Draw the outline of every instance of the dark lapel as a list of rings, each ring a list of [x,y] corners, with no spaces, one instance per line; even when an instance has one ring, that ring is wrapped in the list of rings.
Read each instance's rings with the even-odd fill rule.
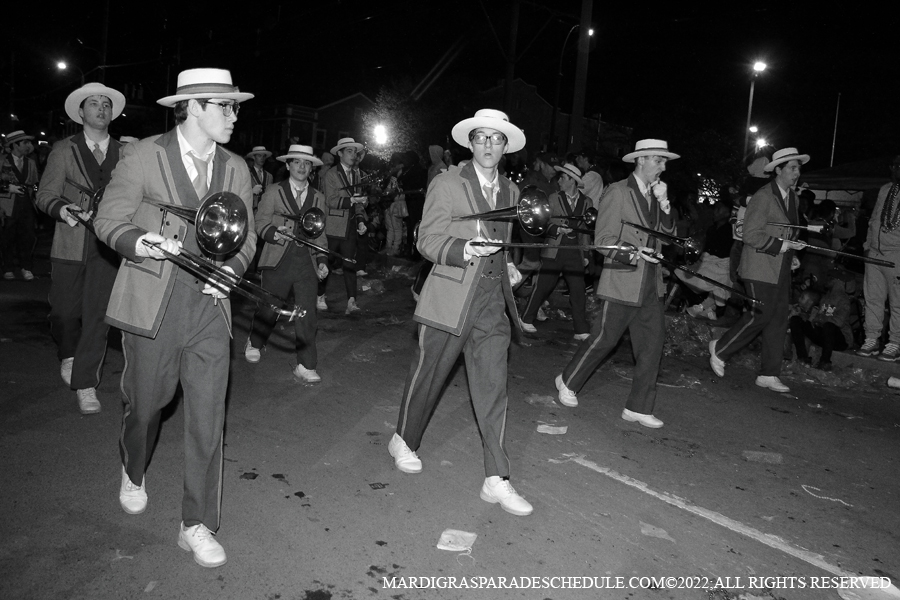
[[[257,172],[255,163],[249,167],[250,173],[252,178],[255,183],[261,185],[265,188],[265,172],[264,170],[263,181],[260,181]]]
[[[175,186],[175,200],[180,201],[181,205],[194,208],[199,207],[200,201],[185,168],[180,152],[180,148],[175,128],[159,137],[155,143],[164,149],[169,167]],[[166,180],[166,175],[164,171],[161,175]]]
[[[346,172],[344,165],[338,161],[338,163],[335,167],[347,192],[352,196],[357,190],[355,189],[350,189],[349,186],[351,185],[350,180]]]
[[[10,153],[7,157],[8,162],[12,171],[20,183],[24,183],[25,179],[25,174],[28,169],[27,156],[23,160],[23,170],[19,171],[15,164],[15,157]]]
[[[632,173],[628,178],[628,185],[633,193],[636,206],[644,222],[644,224],[650,227],[655,227],[655,222],[651,218],[651,214],[648,205],[647,197],[641,192],[634,174]]]
[[[784,198],[782,196],[781,191],[774,179],[773,179],[770,185],[771,185],[772,194],[776,200],[777,204],[788,219],[789,222],[793,224],[797,224],[795,211],[790,211],[795,213],[794,215],[789,214]],[[788,191],[789,197],[792,192]],[[796,206],[796,201],[792,203]]]
[[[92,153],[88,148],[85,139],[84,134],[77,134],[71,137],[73,144],[73,152],[76,161],[82,174],[93,190],[97,190],[99,175],[99,167]]]
[[[227,165],[229,158],[229,154],[221,145],[217,145],[212,165],[213,169],[212,177],[209,190],[211,192],[219,192],[225,190],[225,184]]]
[[[297,215],[301,214],[300,208],[293,194],[293,190],[290,184],[290,179],[286,179],[280,184],[285,202],[291,214]]]
[[[475,214],[487,212],[491,210],[490,204],[484,197],[478,177],[475,171],[474,165],[471,161],[463,167],[459,175],[468,181],[473,192],[473,197],[476,207]],[[504,193],[502,182],[500,188],[497,200],[497,205],[499,209],[502,202],[504,207],[509,206],[509,195],[508,184]]]

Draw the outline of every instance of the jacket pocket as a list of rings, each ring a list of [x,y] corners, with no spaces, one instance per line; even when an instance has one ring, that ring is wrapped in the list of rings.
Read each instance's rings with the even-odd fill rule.
[[[466,270],[464,268],[447,265],[435,265],[428,277],[437,277],[450,280],[460,284],[464,279]]]

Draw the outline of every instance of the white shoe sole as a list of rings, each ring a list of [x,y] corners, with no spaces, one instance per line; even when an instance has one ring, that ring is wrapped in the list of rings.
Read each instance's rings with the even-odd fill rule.
[[[496,504],[500,504],[501,508],[505,511],[513,515],[518,516],[527,516],[532,514],[533,510],[523,511],[513,509],[502,503],[502,501],[492,496],[487,495],[482,488],[480,495],[481,499],[489,503]]]
[[[196,563],[201,566],[207,568],[216,568],[222,566],[227,563],[227,557],[220,562],[216,563],[208,563],[201,560],[193,551],[187,542],[185,542],[179,535],[178,545],[180,548],[188,552],[191,552]]]

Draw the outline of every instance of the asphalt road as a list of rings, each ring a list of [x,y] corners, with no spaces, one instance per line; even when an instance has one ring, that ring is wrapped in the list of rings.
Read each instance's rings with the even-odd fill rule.
[[[553,379],[575,351],[570,322],[556,318],[538,325],[539,334],[515,340],[510,352],[507,448],[513,464],[512,483],[536,508],[530,517],[515,517],[478,498],[483,479],[481,446],[462,365],[455,372],[432,419],[419,453],[425,470],[416,476],[397,472],[387,451],[414,345],[413,301],[406,272],[380,272],[360,283],[382,282],[384,293],[361,292],[361,313],[346,318],[340,282],[330,291],[331,311],[319,315],[319,385],[300,385],[290,377],[294,359],[289,338],[277,329],[259,364],[247,364],[242,353],[252,306],[237,300],[226,436],[223,519],[218,538],[229,554],[226,566],[203,570],[176,545],[181,499],[183,422],[180,402],[172,404],[147,474],[148,511],[133,517],[118,507],[121,352],[113,335],[99,392],[103,410],[96,416],[80,416],[74,395],[59,379],[56,352],[46,321],[49,281],[46,267],[35,282],[0,281],[0,551],[0,599],[28,598],[417,599],[571,598],[732,600],[737,598],[832,599],[854,597],[831,588],[838,574],[900,578],[900,398],[878,379],[837,374],[854,386],[824,385],[801,370],[784,376],[793,393],[780,395],[754,386],[753,353],[732,364],[721,381],[712,374],[702,350],[710,329],[672,321],[655,413],[666,425],[655,431],[619,419],[632,376],[630,346],[626,340],[586,385],[574,410],[557,404]],[[436,545],[445,528],[478,534],[470,553],[439,550]],[[565,434],[539,433],[540,425],[567,426]],[[890,594],[856,591],[856,598],[891,598]],[[565,297],[553,295],[553,304],[565,308]]]

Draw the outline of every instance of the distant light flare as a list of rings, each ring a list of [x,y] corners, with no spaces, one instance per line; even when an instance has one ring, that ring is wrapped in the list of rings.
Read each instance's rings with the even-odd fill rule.
[[[757,73],[759,73],[763,71],[767,68],[767,64],[761,61],[756,61],[753,66],[753,70]]]
[[[752,133],[757,133],[758,131],[758,127],[754,125],[750,127],[749,130]]]
[[[387,131],[384,125],[376,125],[374,128],[374,132],[375,140],[377,144],[382,145],[386,144],[388,139]]]
[[[766,139],[762,138],[758,138],[756,141],[756,145],[758,149],[761,149],[768,145]]]

